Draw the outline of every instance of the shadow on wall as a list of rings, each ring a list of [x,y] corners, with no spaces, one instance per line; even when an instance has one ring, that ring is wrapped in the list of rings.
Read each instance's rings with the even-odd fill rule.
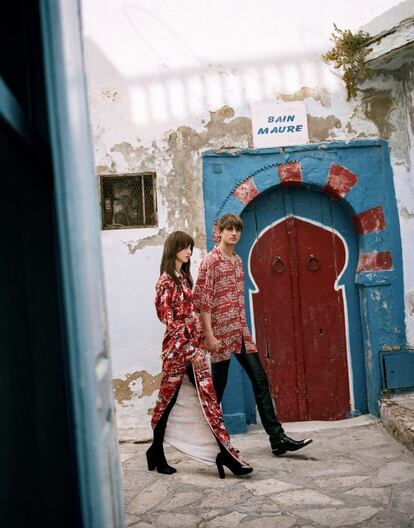
[[[227,104],[234,107],[247,109],[250,101],[261,101],[278,98],[285,100],[297,100],[310,96],[320,101],[323,107],[331,106],[327,90],[304,88],[288,96],[299,87],[325,84],[330,81],[326,76],[327,69],[323,64],[319,53],[260,58],[216,64],[212,64],[197,56],[174,30],[153,14],[137,6],[125,4],[124,15],[135,37],[135,48],[126,50],[133,60],[139,61],[140,54],[144,53],[154,57],[154,63],[162,70],[158,73],[125,79],[90,38],[85,37],[85,49],[88,67],[90,93],[117,104],[118,110],[140,127],[169,126],[205,116],[208,109],[218,109]],[[161,38],[170,45],[171,63],[177,57],[183,59],[178,67],[170,66],[151,42],[151,36],[154,40]],[[188,62],[188,66],[182,66],[182,62]],[[93,116],[95,123],[98,116]]]

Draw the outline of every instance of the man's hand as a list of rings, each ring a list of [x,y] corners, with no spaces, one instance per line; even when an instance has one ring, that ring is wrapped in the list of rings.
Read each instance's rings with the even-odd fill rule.
[[[213,332],[211,321],[211,312],[205,312],[201,311],[200,313],[204,328],[205,336],[204,346],[210,353],[214,354],[219,352],[221,348],[221,342],[215,336]]]
[[[205,342],[204,343],[205,347],[209,352],[214,353],[218,353],[221,347],[221,342],[213,335],[215,334],[207,334],[205,338]]]

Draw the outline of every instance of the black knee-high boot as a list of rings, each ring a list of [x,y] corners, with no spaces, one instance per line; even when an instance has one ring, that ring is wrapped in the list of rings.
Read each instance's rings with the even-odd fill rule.
[[[310,444],[313,441],[309,438],[301,440],[294,440],[286,435],[282,426],[276,416],[274,407],[266,374],[261,364],[258,353],[240,353],[237,357],[251,379],[258,409],[264,429],[268,433],[272,451],[274,455],[278,456],[290,451],[296,451]]]
[[[252,353],[246,354],[243,347],[242,352],[236,356],[239,362],[245,370],[251,380],[257,406],[263,427],[268,434],[273,449],[284,435],[284,430],[281,424],[278,420],[276,416],[268,381],[266,374],[261,364],[258,353]]]
[[[152,444],[146,453],[148,468],[151,471],[155,469],[160,473],[165,474],[172,474],[176,472],[176,469],[168,464],[165,455],[163,447],[164,437],[169,415],[177,399],[178,391],[177,391],[158,422],[153,431],[153,440]]]
[[[217,455],[216,460],[216,464],[218,471],[219,477],[224,480],[225,476],[223,465],[232,471],[233,474],[238,476],[245,475],[252,472],[254,468],[248,467],[243,467],[240,462],[233,457],[227,450],[215,435],[214,437],[218,445],[220,451]],[[187,369],[187,374],[191,382],[194,387],[196,386],[194,374],[192,366],[188,366]],[[224,366],[225,372],[225,380],[223,388],[223,391],[219,393],[221,396],[224,391],[225,385],[227,378],[227,374],[229,361],[227,361],[227,365]]]

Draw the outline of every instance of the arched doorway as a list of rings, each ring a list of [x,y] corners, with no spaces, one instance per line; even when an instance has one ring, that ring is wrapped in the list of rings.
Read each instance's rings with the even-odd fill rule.
[[[239,250],[247,267],[249,252],[260,232],[283,218],[296,217],[324,228],[331,226],[348,247],[349,261],[336,286],[345,286],[347,309],[343,311],[348,331],[347,341],[350,405],[350,416],[365,412],[378,414],[378,403],[382,386],[387,386],[391,363],[384,364],[384,351],[403,351],[405,341],[401,242],[393,179],[387,142],[381,140],[369,140],[316,144],[275,149],[244,150],[237,152],[209,152],[203,154],[203,189],[208,250],[214,245],[215,221],[225,213],[242,214],[246,225]],[[235,364],[223,400],[224,415],[234,421],[230,432],[242,432],[249,422],[251,399],[248,382]],[[246,304],[250,311],[249,291],[256,292],[256,285],[246,272]],[[252,204],[259,204],[263,214],[248,221],[248,217],[253,215]],[[399,372],[407,362],[403,352]],[[314,200],[308,199],[312,195],[319,198]],[[249,323],[255,318],[252,311]]]
[[[366,399],[362,339],[359,317],[348,317],[348,311],[359,313],[359,302],[353,278],[357,263],[357,243],[351,222],[342,207],[323,194],[304,189],[280,188],[265,193],[251,202],[242,214],[246,227],[246,235],[238,247],[249,273],[248,303],[252,326],[261,358],[268,374],[274,396],[278,404],[278,414],[282,421],[343,419],[354,413],[366,412]],[[351,318],[353,339],[349,341],[349,322]],[[353,370],[354,362],[357,370],[355,385]],[[357,391],[355,409],[354,384]]]

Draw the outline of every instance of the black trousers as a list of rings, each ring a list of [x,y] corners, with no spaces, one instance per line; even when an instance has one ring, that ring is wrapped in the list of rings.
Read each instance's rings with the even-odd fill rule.
[[[284,435],[284,430],[277,418],[266,374],[261,364],[258,353],[246,353],[244,342],[242,340],[242,347],[239,354],[234,354],[238,361],[249,377],[251,381],[260,417],[264,428],[269,437],[271,445],[276,444],[280,438]],[[230,360],[226,360],[212,364],[212,370],[213,382],[219,404],[220,403],[227,383]]]

